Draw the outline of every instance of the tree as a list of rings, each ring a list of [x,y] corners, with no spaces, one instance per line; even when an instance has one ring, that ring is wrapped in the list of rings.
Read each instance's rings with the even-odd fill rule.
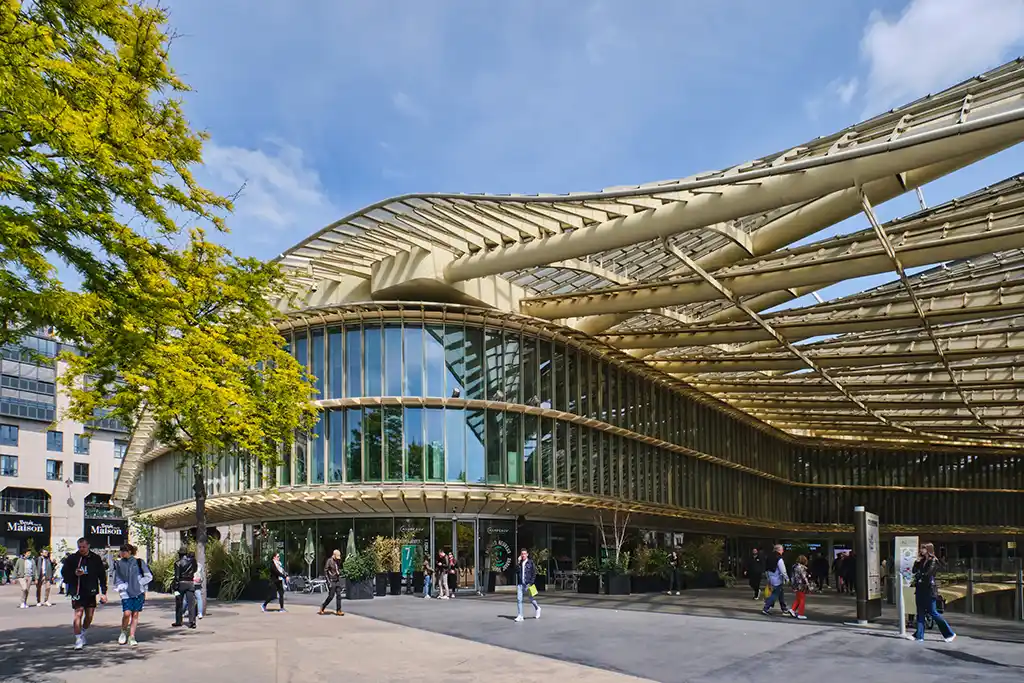
[[[229,453],[250,458],[272,471],[281,461],[282,449],[290,449],[296,431],[309,432],[317,422],[317,411],[310,401],[314,389],[302,366],[286,351],[284,340],[271,323],[275,312],[268,300],[284,295],[282,273],[276,265],[232,256],[225,248],[207,241],[202,230],[192,230],[188,246],[181,251],[149,258],[136,280],[125,280],[127,306],[112,305],[108,310],[107,335],[85,346],[83,355],[66,355],[68,370],[60,380],[71,396],[70,416],[85,421],[99,413],[131,424],[141,416],[153,422],[155,438],[178,453],[180,467],[190,472],[195,496],[197,560],[205,573],[207,474]]]
[[[164,238],[176,235],[185,222],[197,220],[223,230],[222,210],[230,209],[230,201],[199,187],[188,168],[200,161],[204,134],[191,131],[178,98],[188,88],[168,66],[168,50],[173,36],[165,29],[166,13],[161,7],[123,0],[0,0],[0,187],[0,345],[17,343],[24,333],[50,326],[65,340],[76,342],[104,337],[111,305],[130,306],[123,284],[154,259],[161,260],[173,250]],[[55,267],[62,262],[75,283],[62,282]]]
[[[613,544],[609,544],[606,534],[606,525],[603,512],[597,513],[595,521],[601,536],[602,544],[602,548],[614,548],[614,558],[609,558],[617,568],[624,568],[628,563],[628,558],[624,558],[622,550],[626,537],[626,533],[628,529],[628,524],[631,512],[627,510],[624,517],[620,520],[620,511],[616,508],[613,513],[612,526],[613,539]]]

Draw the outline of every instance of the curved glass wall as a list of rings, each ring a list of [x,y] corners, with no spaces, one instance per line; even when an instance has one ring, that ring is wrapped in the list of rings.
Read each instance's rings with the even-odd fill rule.
[[[1024,526],[1024,507],[1015,503],[1024,491],[1024,457],[1009,455],[794,444],[681,394],[672,385],[587,348],[508,328],[477,326],[460,321],[370,321],[297,329],[287,335],[292,354],[308,368],[321,399],[362,399],[359,405],[325,407],[315,434],[298,438],[276,473],[255,474],[256,467],[234,464],[212,477],[227,491],[270,485],[311,486],[364,483],[441,483],[557,490],[707,512],[728,519],[820,525],[848,524],[853,505],[865,505],[893,524],[928,525]],[[174,496],[151,494],[139,501],[143,509],[173,502]]]

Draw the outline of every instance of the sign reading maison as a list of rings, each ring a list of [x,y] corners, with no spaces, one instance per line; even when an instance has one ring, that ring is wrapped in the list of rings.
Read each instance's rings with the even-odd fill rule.
[[[10,515],[0,515],[0,535],[5,535],[12,538],[48,537],[50,533],[50,517],[41,517]]]
[[[127,521],[117,519],[94,519],[86,518],[84,534],[92,547],[116,547],[127,541],[128,536]]]
[[[6,526],[7,532],[13,532],[31,534],[40,534],[45,533],[45,529],[42,523],[30,520],[19,519],[7,521]]]

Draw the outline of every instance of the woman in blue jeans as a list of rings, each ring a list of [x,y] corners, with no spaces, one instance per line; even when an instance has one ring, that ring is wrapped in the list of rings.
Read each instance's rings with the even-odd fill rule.
[[[916,610],[916,631],[914,637],[919,642],[924,642],[926,616],[930,615],[937,626],[946,642],[952,642],[956,636],[949,624],[938,611],[936,606],[937,590],[936,575],[938,567],[938,561],[934,554],[934,546],[930,542],[921,546],[918,558],[913,566]]]

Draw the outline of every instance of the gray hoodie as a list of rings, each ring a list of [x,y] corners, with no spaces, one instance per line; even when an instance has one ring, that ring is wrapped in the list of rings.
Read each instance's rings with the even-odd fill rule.
[[[126,559],[119,558],[114,562],[113,581],[114,587],[119,593],[122,599],[133,598],[145,593],[146,588],[153,578],[152,573],[144,561],[138,558],[130,557]]]

